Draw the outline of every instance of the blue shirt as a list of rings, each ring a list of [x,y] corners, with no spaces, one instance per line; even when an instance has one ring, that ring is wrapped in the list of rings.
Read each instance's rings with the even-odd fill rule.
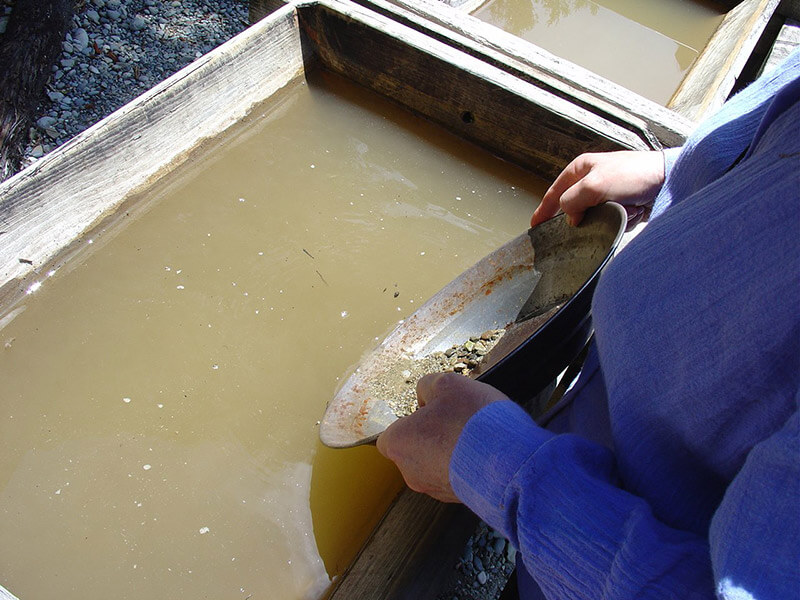
[[[525,567],[548,598],[715,598],[769,600],[800,598],[800,213],[800,51],[795,51],[780,67],[741,92],[696,131],[682,148],[665,152],[666,178],[646,229],[614,259],[598,284],[593,304],[596,338],[558,432],[541,429],[511,401],[494,403],[473,416],[461,434],[449,468],[455,494],[488,523],[503,532],[521,552]]]

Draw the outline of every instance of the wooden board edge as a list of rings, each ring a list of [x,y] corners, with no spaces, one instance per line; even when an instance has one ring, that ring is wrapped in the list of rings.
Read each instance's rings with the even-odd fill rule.
[[[727,14],[680,84],[667,105],[671,109],[691,120],[698,121],[721,106],[729,96],[746,64],[762,33],[776,10],[780,0],[744,0]]]
[[[575,155],[564,151],[564,146],[577,146],[591,137],[596,150],[630,148],[647,149],[652,148],[635,128],[627,128],[607,118],[448,44],[356,5],[351,10],[299,11],[301,27],[313,41],[321,66],[374,90],[466,139],[482,145],[502,158],[509,160],[545,178],[554,177]],[[537,131],[542,135],[525,135],[524,127]],[[435,70],[437,78],[429,77]]]
[[[1,585],[0,586],[0,600],[19,600],[17,597],[12,594],[5,588]]]
[[[695,126],[694,122],[595,73],[556,56],[533,44],[436,0],[355,0],[361,4],[396,21],[461,50],[511,74],[558,95],[571,98],[574,102],[632,129],[639,129],[641,137],[649,139],[652,145],[671,147],[680,146]]]
[[[444,581],[446,575],[452,570],[468,539],[478,523],[478,517],[461,504],[444,504],[404,487],[398,495],[345,574],[339,579],[328,600],[349,600],[356,598],[363,600],[434,600],[440,591],[434,583]]]
[[[122,203],[127,198],[182,162],[194,147],[230,127],[248,113],[254,106],[301,74],[305,64],[294,8],[288,5],[186,67],[2,184],[0,190],[0,297],[6,298],[23,292],[19,285],[32,277],[43,276],[38,270]],[[276,44],[285,49],[283,60],[274,60]],[[214,98],[216,103],[209,105],[208,98]]]

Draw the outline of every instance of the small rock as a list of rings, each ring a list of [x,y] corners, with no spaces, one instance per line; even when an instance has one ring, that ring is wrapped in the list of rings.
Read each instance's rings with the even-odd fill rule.
[[[62,43],[62,47],[65,52],[69,53],[73,53],[75,49],[73,45],[73,44],[68,41],[66,41]]]
[[[505,548],[505,540],[502,538],[497,538],[492,546],[492,550],[497,554],[502,554]]]
[[[510,543],[507,548],[507,552],[506,555],[509,562],[514,563],[516,559],[516,550]]]
[[[453,369],[457,372],[461,372],[467,368],[467,364],[463,362],[458,362],[453,365]]]
[[[77,28],[72,32],[73,43],[72,41],[74,47],[77,52],[83,52],[84,49],[88,47],[89,41],[88,34],[85,29],[81,28]]]
[[[94,7],[101,8],[105,7],[105,1],[103,0],[93,0]]]
[[[488,577],[485,571],[480,571],[477,576],[478,581],[480,585],[484,585],[487,581]]]
[[[53,127],[49,127],[45,129],[45,133],[51,138],[55,140],[56,139],[58,138],[58,133]]]
[[[35,158],[41,158],[44,154],[44,150],[41,144],[39,144],[34,147],[31,152],[31,156]]]
[[[479,572],[484,570],[484,566],[480,558],[481,557],[475,556],[473,560],[473,564],[475,569]]]
[[[43,130],[45,130],[53,126],[57,122],[56,118],[49,116],[44,116],[36,121],[36,126]]]
[[[108,18],[114,21],[118,21],[120,19],[121,15],[122,14],[118,11],[114,10],[109,10],[105,13],[108,17]]]
[[[64,95],[60,92],[55,91],[53,92],[48,92],[48,96],[52,102],[60,102],[64,97]]]
[[[145,19],[137,15],[131,22],[131,27],[134,31],[138,31],[144,29],[146,25]]]
[[[66,69],[70,69],[74,66],[75,62],[75,59],[62,59],[60,62],[61,66]]]
[[[99,69],[95,66],[94,65],[90,65],[88,68],[88,70],[94,74],[100,74],[100,73]]]
[[[91,9],[87,11],[86,12],[86,18],[90,21],[96,24],[99,24],[100,20],[99,14],[95,10]]]
[[[6,16],[2,16],[4,17],[0,17],[0,34],[5,33],[8,21],[8,17]]]

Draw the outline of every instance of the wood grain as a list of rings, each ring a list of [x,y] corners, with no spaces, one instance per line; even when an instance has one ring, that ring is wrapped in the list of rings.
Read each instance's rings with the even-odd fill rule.
[[[12,594],[2,586],[0,584],[0,600],[18,600],[18,598]]]
[[[457,560],[478,522],[477,517],[462,505],[441,503],[405,488],[399,495],[348,572],[342,578],[329,600],[434,600],[441,589],[439,585],[452,573]]]
[[[705,115],[718,109],[725,101],[733,90],[737,80],[768,22],[779,4],[779,0],[744,0],[727,14],[707,45],[697,59],[668,104],[669,108],[692,120],[700,120]]]
[[[470,16],[463,8],[471,5],[465,2],[459,11],[436,0],[356,0],[375,11],[426,35],[430,38],[444,42],[458,49],[514,76],[599,115],[625,128],[635,131],[652,146],[670,147],[680,145],[695,126],[693,122],[662,106],[569,61],[560,58],[535,45]]]
[[[19,294],[26,283],[21,280],[27,275],[37,276],[38,270],[61,250],[78,239],[105,215],[110,213],[134,192],[145,187],[162,173],[183,161],[191,149],[237,122],[256,104],[297,76],[303,69],[303,58],[293,9],[286,7],[269,20],[262,22],[191,64],[0,186],[0,296]]]
[[[384,23],[380,29],[370,28],[368,20],[356,19],[346,11],[332,11],[324,7],[308,10],[298,7],[301,26],[313,43],[324,67],[383,94],[462,137],[545,178],[554,178],[572,157],[585,150],[601,151],[632,147],[643,149],[651,147],[640,135],[584,108],[423,34],[391,22]]]
[[[765,71],[771,70],[786,58],[800,43],[800,21],[792,20],[787,20],[781,28],[766,60],[764,67]]]

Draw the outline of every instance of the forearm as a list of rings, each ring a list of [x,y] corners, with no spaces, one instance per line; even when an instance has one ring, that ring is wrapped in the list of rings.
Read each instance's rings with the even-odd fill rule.
[[[614,462],[610,451],[576,436],[564,435],[555,436],[536,426],[520,408],[508,402],[488,406],[470,421],[460,439],[450,465],[451,481],[456,494],[482,518],[505,534],[521,553],[527,569],[544,589],[561,598],[586,598],[601,595],[605,598],[714,598],[714,590],[708,542],[694,535],[672,529],[657,520],[645,501],[616,487]]]

